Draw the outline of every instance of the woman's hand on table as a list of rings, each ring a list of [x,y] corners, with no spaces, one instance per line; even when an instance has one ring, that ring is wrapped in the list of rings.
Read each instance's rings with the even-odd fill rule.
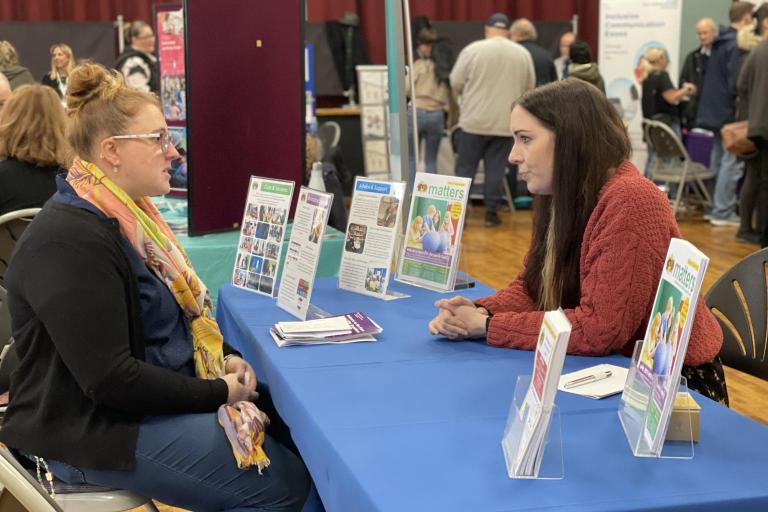
[[[474,303],[465,297],[457,296],[450,299],[441,299],[434,304],[438,309],[438,314],[429,324],[429,330],[434,335],[442,335],[453,340],[472,338],[480,338],[486,336],[486,323],[488,315],[486,309],[476,307]]]

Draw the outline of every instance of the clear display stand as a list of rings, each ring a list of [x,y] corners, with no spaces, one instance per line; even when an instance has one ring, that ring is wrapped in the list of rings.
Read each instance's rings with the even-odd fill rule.
[[[545,419],[548,415],[548,419],[542,426],[544,440],[535,456],[532,473],[526,474],[520,471],[515,471],[515,462],[521,449],[525,449],[526,440],[531,439],[526,433],[526,419],[531,410],[524,405],[531,380],[530,374],[518,377],[512,402],[502,442],[508,476],[514,479],[527,479],[560,480],[564,478],[564,471],[561,424],[559,409],[556,405],[552,405],[551,409],[542,411]]]
[[[621,423],[632,453],[637,457],[650,457],[676,459],[692,459],[694,455],[694,439],[690,413],[682,415],[688,420],[681,426],[681,430],[690,434],[679,436],[684,441],[673,441],[665,439],[660,447],[654,448],[653,444],[645,433],[648,419],[648,407],[652,394],[656,390],[664,387],[663,376],[654,375],[650,385],[641,374],[638,367],[640,355],[642,351],[643,341],[639,339],[636,343],[625,387],[620,402],[618,413]],[[668,415],[662,414],[658,428],[660,437],[665,438],[672,413],[671,408]],[[680,377],[680,382],[676,392],[688,392],[687,383],[685,377]]]
[[[399,274],[395,274],[395,280],[402,282],[408,285],[431,290],[441,293],[450,293],[475,287],[476,282],[471,276],[467,258],[463,258],[464,252],[464,246],[459,242],[456,248],[456,260],[454,264],[455,268],[449,282],[446,290],[438,285],[433,286],[417,282],[409,278],[402,278]],[[399,270],[399,260],[402,256],[402,245],[405,239],[402,233],[398,235],[397,248],[394,259],[394,268]]]

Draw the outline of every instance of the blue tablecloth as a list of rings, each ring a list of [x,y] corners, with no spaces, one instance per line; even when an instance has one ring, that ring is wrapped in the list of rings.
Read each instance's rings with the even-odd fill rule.
[[[518,375],[531,374],[533,356],[530,352],[493,348],[476,341],[451,342],[430,336],[425,325],[435,312],[432,303],[442,295],[396,283],[393,288],[412,294],[411,298],[387,302],[337,289],[336,279],[318,278],[311,301],[334,314],[362,309],[385,328],[377,342],[330,346],[278,348],[268,335],[269,324],[292,318],[269,300],[225,285],[220,291],[217,317],[225,338],[255,364],[261,378],[269,383],[277,408],[290,427],[328,511],[418,510],[467,511],[555,510],[559,511],[676,510],[768,510],[768,428],[697,395],[702,408],[701,438],[693,460],[642,459],[633,457],[617,417],[618,397],[597,401],[565,393],[557,394],[563,431],[564,480],[509,480],[500,443]],[[628,366],[626,357],[592,358],[568,356],[564,373],[602,362]],[[487,287],[479,286],[462,293],[472,299],[490,293]]]

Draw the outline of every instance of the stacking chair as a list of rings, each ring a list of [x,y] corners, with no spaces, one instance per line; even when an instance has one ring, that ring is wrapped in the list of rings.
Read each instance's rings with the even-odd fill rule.
[[[653,157],[653,161],[650,169],[648,178],[655,182],[660,182],[668,187],[673,184],[677,185],[674,195],[670,200],[675,216],[684,209],[688,214],[697,206],[712,206],[712,201],[704,180],[715,178],[715,173],[706,167],[693,161],[675,132],[665,123],[644,118],[643,125],[646,141],[649,142]]]
[[[30,208],[10,212],[0,216],[0,286],[5,286],[4,282],[4,278],[10,258],[16,243],[24,230],[31,222],[33,218],[40,210],[40,208]]]
[[[768,381],[768,363],[766,359],[768,348],[768,248],[756,252],[741,260],[718,279],[704,299],[723,328],[724,340],[720,355],[724,364]]]

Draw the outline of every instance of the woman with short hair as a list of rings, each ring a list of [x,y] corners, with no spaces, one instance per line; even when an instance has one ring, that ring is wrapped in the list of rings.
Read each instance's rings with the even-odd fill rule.
[[[67,168],[71,162],[71,148],[66,139],[66,116],[58,98],[51,89],[40,85],[24,85],[14,91],[0,112],[0,215],[17,210],[42,206],[56,191],[55,178],[62,167]]]
[[[148,197],[169,192],[170,162],[179,156],[170,140],[159,101],[154,94],[127,88],[121,75],[94,64],[84,64],[70,74],[67,101],[72,123],[69,139],[77,156],[65,177],[57,179],[58,191],[37,215],[17,245],[5,276],[19,368],[11,377],[11,394],[0,440],[37,465],[37,476],[48,471],[69,483],[86,483],[124,489],[190,510],[301,510],[309,489],[309,476],[263,387],[259,386],[253,368],[224,340],[212,315],[208,292],[175,237]],[[271,419],[270,435],[264,432]]]
[[[429,324],[430,332],[454,339],[485,338],[490,345],[528,350],[534,350],[545,311],[562,307],[572,326],[568,353],[597,356],[619,352],[631,356],[636,341],[644,336],[670,240],[682,237],[666,198],[653,183],[642,176],[629,159],[631,147],[625,126],[614,107],[598,89],[580,80],[567,80],[545,85],[523,95],[510,114],[514,143],[509,159],[536,198],[533,238],[522,270],[510,284],[493,295],[472,302],[462,296],[437,301],[438,314]],[[719,324],[700,297],[682,371],[692,389],[727,404],[727,393],[722,366],[716,357],[724,339]]]

